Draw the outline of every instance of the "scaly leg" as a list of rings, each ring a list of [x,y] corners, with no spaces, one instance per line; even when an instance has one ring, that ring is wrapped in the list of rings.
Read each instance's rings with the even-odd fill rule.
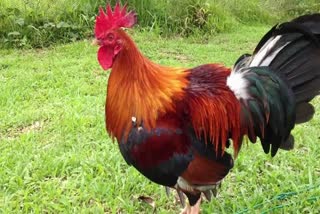
[[[200,214],[200,209],[201,201],[201,197],[200,197],[196,204],[193,206],[191,206],[191,210],[190,214]]]
[[[194,206],[190,206],[188,202],[185,207],[180,213],[181,214],[200,214],[200,208],[201,202],[201,198],[199,198],[199,199],[195,205]]]

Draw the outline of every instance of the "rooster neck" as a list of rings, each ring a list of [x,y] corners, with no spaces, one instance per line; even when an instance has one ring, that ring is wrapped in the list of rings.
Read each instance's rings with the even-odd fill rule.
[[[132,125],[131,117],[136,117],[138,125],[142,123],[145,128],[150,129],[155,126],[158,117],[168,112],[175,111],[175,102],[182,99],[185,93],[184,90],[188,84],[186,69],[166,67],[154,63],[142,55],[132,40],[128,37],[130,41],[126,41],[126,45],[116,58],[113,65],[112,71],[109,78],[106,105],[106,126],[108,133],[119,141],[124,137],[127,137]]]

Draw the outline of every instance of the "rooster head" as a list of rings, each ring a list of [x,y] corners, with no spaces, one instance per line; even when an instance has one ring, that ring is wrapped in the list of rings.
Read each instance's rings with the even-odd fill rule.
[[[127,5],[121,6],[119,1],[114,8],[114,12],[108,3],[106,7],[106,13],[102,7],[99,8],[99,15],[96,17],[94,33],[95,33],[95,38],[94,43],[100,46],[98,53],[98,60],[103,69],[106,70],[112,67],[114,59],[123,48],[123,42],[118,30],[122,28],[130,28],[134,26],[137,21],[137,17],[135,12],[131,11],[127,12]]]

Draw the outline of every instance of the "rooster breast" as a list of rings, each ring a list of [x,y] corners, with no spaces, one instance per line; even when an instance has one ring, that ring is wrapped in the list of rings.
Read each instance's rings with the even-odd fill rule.
[[[133,124],[132,128],[126,141],[120,141],[119,145],[121,153],[128,164],[133,166],[145,176],[154,182],[165,186],[169,186],[173,187],[176,183],[179,176],[185,171],[189,164],[194,159],[190,141],[187,136],[181,128],[182,127],[180,122],[173,114],[168,114],[157,121],[156,127],[151,130],[145,129],[142,124],[140,125]]]

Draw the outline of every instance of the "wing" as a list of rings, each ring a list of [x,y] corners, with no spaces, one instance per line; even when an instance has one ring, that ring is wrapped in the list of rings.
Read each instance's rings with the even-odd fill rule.
[[[207,144],[204,138],[200,139],[195,134],[194,130],[189,130],[188,135],[192,145],[194,158],[190,163],[188,167],[181,176],[192,185],[202,185],[204,186],[209,185],[216,184],[222,180],[228,173],[233,166],[233,160],[231,156],[225,151],[223,154],[215,152],[214,144]],[[228,147],[230,143],[228,140],[226,143],[226,147]]]

